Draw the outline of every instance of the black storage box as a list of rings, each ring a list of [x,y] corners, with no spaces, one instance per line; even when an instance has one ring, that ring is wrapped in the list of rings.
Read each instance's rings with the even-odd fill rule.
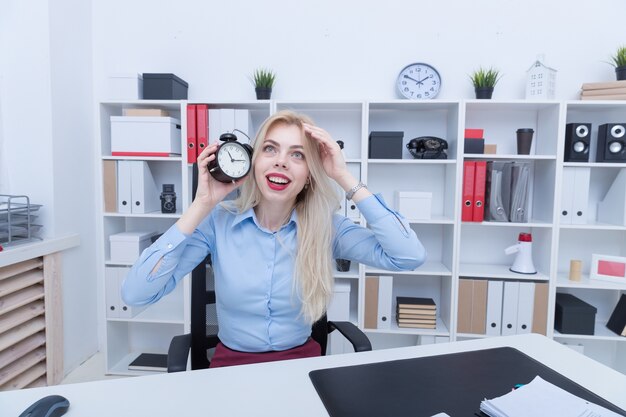
[[[595,318],[597,310],[596,308],[571,294],[563,293],[556,293],[555,320],[555,329],[561,333],[566,334],[594,335]]]
[[[372,131],[369,136],[369,153],[368,157],[371,159],[402,159],[402,155],[403,149],[402,145],[404,132],[398,131]]]
[[[468,138],[464,138],[464,154],[484,154],[484,139]]]
[[[167,73],[143,73],[143,99],[156,99],[161,100],[188,99],[188,83],[173,74]]]

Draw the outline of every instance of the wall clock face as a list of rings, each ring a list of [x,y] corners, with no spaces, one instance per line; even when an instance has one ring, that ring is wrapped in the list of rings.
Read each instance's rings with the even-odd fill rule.
[[[437,70],[431,65],[423,63],[414,63],[407,66],[400,71],[397,80],[397,89],[404,98],[417,100],[430,99],[436,97],[440,90],[441,86],[441,77]]]

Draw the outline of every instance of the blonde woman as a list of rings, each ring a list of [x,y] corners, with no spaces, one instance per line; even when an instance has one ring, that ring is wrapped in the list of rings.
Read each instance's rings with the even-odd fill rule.
[[[307,116],[282,110],[268,118],[261,127],[255,140],[251,173],[236,183],[219,183],[208,173],[207,164],[215,158],[218,144],[209,145],[198,157],[198,185],[195,199],[179,220],[150,247],[146,249],[130,271],[122,287],[122,298],[130,305],[152,304],[173,290],[177,282],[210,254],[214,268],[220,340],[210,365],[214,367],[321,355],[320,346],[310,338],[311,325],[325,313],[333,291],[332,260],[338,257],[389,270],[413,270],[425,261],[426,251],[407,223],[349,173],[339,146],[326,131],[317,127]],[[345,190],[347,198],[355,202],[370,226],[365,228],[334,212],[340,204],[333,181]],[[240,195],[236,200],[223,202],[224,197],[240,186]]]

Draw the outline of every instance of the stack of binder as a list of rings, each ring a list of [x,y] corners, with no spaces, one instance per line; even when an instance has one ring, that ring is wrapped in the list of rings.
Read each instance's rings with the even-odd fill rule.
[[[396,316],[398,327],[411,328],[436,329],[436,306],[432,298],[408,297],[400,297],[400,296],[396,298],[397,303],[396,312]]]
[[[583,83],[581,91],[581,100],[626,100],[626,80],[621,80],[621,81],[590,83]]]
[[[486,174],[485,219],[489,221],[527,223],[529,220],[529,211],[530,167],[530,162],[511,162],[489,161],[487,164]]]

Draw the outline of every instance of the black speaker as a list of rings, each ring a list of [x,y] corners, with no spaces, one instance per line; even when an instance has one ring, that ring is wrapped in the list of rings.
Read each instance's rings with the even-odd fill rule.
[[[608,123],[599,126],[598,134],[596,162],[621,162],[626,161],[626,123]]]
[[[566,125],[565,139],[564,160],[566,162],[588,162],[589,160],[591,131],[591,123],[570,123]]]

